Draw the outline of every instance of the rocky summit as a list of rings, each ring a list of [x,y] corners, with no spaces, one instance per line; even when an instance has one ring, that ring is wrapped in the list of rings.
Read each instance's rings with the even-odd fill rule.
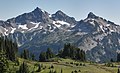
[[[39,55],[40,51],[45,51],[48,47],[52,48],[55,53],[59,52],[58,51],[58,50],[62,49],[65,43],[70,43],[86,51],[86,59],[89,60],[97,62],[103,62],[108,61],[111,59],[116,59],[117,52],[119,52],[120,48],[120,26],[112,22],[101,17],[95,15],[94,13],[90,12],[87,17],[84,20],[76,21],[74,17],[69,16],[60,10],[58,11],[54,14],[50,14],[47,12],[37,7],[36,9],[35,9],[31,12],[22,14],[14,18],[9,19],[6,21],[0,21],[0,35],[3,36],[7,36],[9,37],[18,43],[19,49],[21,51],[24,49],[28,49],[34,53],[37,57]]]

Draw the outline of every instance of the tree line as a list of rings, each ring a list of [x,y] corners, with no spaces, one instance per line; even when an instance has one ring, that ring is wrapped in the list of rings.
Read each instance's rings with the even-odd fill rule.
[[[0,39],[0,71],[1,73],[5,73],[8,72],[9,68],[9,64],[8,60],[13,61],[13,62],[17,61],[17,53],[18,49],[17,44],[14,40],[14,42],[9,38],[6,36],[1,36]]]
[[[84,51],[79,48],[74,46],[69,43],[68,44],[64,44],[64,48],[62,50],[58,51],[58,54],[53,53],[52,49],[50,48],[49,48],[45,51],[44,52],[42,51],[39,55],[39,61],[43,62],[48,61],[50,61],[48,60],[55,57],[66,58],[70,58],[76,60],[85,61],[86,60],[85,55],[85,51]],[[30,59],[35,60],[35,55],[33,54],[31,55],[29,51],[30,50],[25,49],[21,55],[22,58],[26,59]]]
[[[66,58],[70,58],[76,60],[85,61],[86,60],[85,56],[85,52],[79,48],[78,48],[74,46],[69,43],[70,44],[65,44],[63,49],[58,52],[58,54],[54,54],[50,48],[48,48],[46,52],[41,52],[39,56],[39,61],[46,61],[51,58],[55,57]]]
[[[84,51],[77,47],[72,45],[69,43],[68,44],[64,44],[64,48],[63,49],[59,51],[58,56],[64,58],[69,58],[77,60],[84,61],[86,60],[85,55],[85,51]]]
[[[0,37],[0,52],[4,52],[6,54],[6,58],[9,60],[14,61],[16,61],[17,51],[18,53],[18,47],[16,42],[14,40],[14,42],[9,38],[6,36],[2,37]]]

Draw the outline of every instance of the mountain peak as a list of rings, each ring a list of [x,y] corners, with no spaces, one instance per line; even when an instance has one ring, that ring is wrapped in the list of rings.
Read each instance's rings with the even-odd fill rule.
[[[60,10],[59,10],[54,14],[52,14],[52,19],[54,20],[58,20],[66,22],[71,24],[75,24],[76,22],[75,18],[73,17],[71,17],[66,14]]]
[[[59,10],[54,14],[59,15],[65,16],[66,14],[60,10]]]
[[[41,8],[37,7],[36,8],[35,10],[34,8],[34,12],[44,12]]]
[[[59,10],[55,13],[63,13],[62,10]]]
[[[9,19],[6,21],[14,23],[25,24],[31,22],[47,22],[49,19],[49,13],[43,10],[38,7],[37,7],[31,12],[22,14],[14,18]]]
[[[39,10],[41,8],[37,7],[36,6],[36,10]]]
[[[89,13],[87,18],[98,18],[98,16],[97,16],[92,12]]]

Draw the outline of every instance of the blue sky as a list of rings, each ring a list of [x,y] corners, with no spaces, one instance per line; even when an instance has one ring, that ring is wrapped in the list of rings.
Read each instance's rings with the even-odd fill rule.
[[[17,16],[23,13],[32,11],[33,10],[37,7],[41,8],[41,9],[45,10],[51,14],[56,12],[57,10],[61,10],[67,14],[76,18],[76,20],[80,20],[86,18],[88,13],[91,12],[95,13],[97,15],[107,19],[108,20],[115,22],[115,23],[120,24],[120,0],[1,0],[0,3],[0,20],[5,20],[9,18]]]

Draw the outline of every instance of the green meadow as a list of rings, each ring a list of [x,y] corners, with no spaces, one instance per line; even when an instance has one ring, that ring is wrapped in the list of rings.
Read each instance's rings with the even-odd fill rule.
[[[52,72],[56,71],[56,73],[117,73],[118,68],[118,64],[120,63],[111,63],[115,66],[111,67],[105,66],[105,65],[104,63],[100,64],[99,63],[83,62],[77,61],[69,59],[67,59],[59,58],[58,61],[54,62],[39,62],[27,60],[19,58],[19,65],[15,65],[15,63],[10,61],[9,60],[9,65],[11,73],[16,73],[16,72],[19,68],[20,65],[24,62],[26,62],[28,66],[28,68],[30,72],[31,73],[50,73],[50,71],[54,71]],[[35,64],[40,64],[41,66],[41,71],[39,72],[37,72],[38,66]],[[50,67],[53,66],[52,68]]]

